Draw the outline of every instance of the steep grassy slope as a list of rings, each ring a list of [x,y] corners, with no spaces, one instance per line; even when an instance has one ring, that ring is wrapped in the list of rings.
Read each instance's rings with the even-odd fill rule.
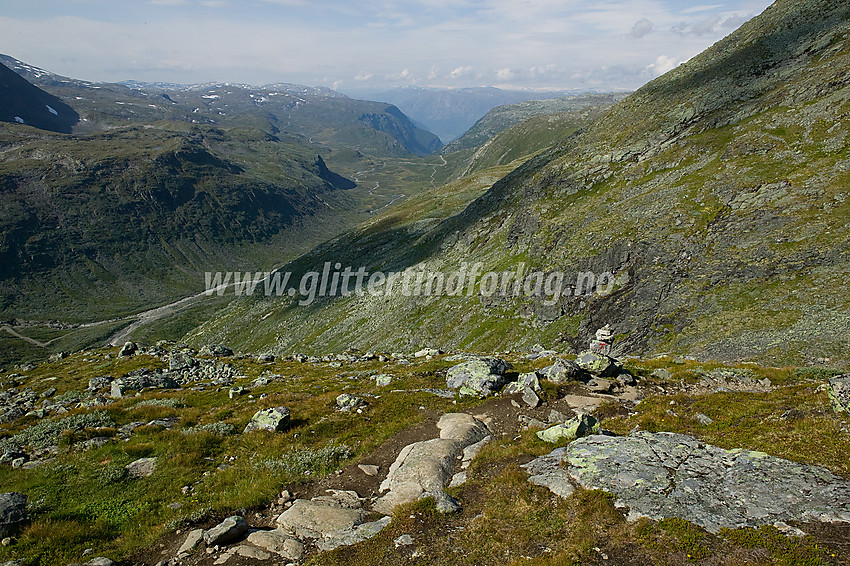
[[[27,124],[39,128],[59,132],[70,133],[71,129],[79,120],[79,115],[69,106],[56,97],[34,86],[5,66],[0,64],[0,122],[5,122]]]
[[[598,115],[605,109],[626,97],[627,93],[606,93],[604,94],[584,94],[548,100],[532,100],[496,107],[476,122],[464,135],[443,147],[440,153],[447,154],[480,146],[497,134],[514,125],[536,116],[573,113],[575,117],[587,119]]]
[[[505,296],[479,297],[352,297],[314,302],[309,308],[289,304],[289,299],[236,301],[217,321],[199,329],[194,339],[262,340],[280,350],[360,347],[406,347],[423,344],[492,349],[546,342],[579,348],[599,325],[610,322],[620,338],[620,349],[634,352],[671,351],[728,359],[753,358],[813,363],[824,358],[846,365],[850,360],[846,327],[850,317],[850,299],[844,291],[850,271],[847,188],[850,165],[850,87],[849,5],[836,1],[780,2],[693,60],[640,89],[587,130],[517,168],[459,214],[434,227],[412,230],[387,229],[374,235],[368,248],[346,239],[311,256],[309,268],[321,269],[321,260],[385,270],[418,266],[450,273],[466,262],[482,262],[484,270],[512,270],[519,263],[548,272],[613,272],[617,282],[608,294],[575,297],[571,289],[551,305],[539,298]],[[253,327],[253,339],[230,329]]]

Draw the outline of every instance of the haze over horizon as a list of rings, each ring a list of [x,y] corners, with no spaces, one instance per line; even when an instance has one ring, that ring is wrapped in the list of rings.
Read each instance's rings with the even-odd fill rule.
[[[96,0],[6,0],[0,23],[0,52],[65,76],[99,82],[137,81],[187,83],[221,81],[260,84],[287,82],[329,87],[346,92],[413,86],[456,88],[486,86],[534,90],[596,89],[601,90],[634,89],[694,56],[770,5],[768,0],[733,0],[710,4],[672,0],[611,0],[601,3],[576,0],[478,1],[363,2],[355,7],[337,0],[310,3],[303,0],[256,0],[240,3],[230,0],[150,0],[143,2]]]

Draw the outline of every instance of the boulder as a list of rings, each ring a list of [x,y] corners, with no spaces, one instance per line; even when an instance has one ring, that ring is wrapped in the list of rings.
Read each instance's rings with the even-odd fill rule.
[[[361,398],[350,394],[344,393],[337,396],[336,401],[337,408],[342,411],[347,412],[355,410],[365,404]]]
[[[147,388],[177,389],[181,386],[170,376],[147,370],[141,373],[131,374],[115,380],[111,382],[111,389],[110,396],[114,398],[120,398],[129,391],[138,391]]]
[[[14,492],[0,493],[0,538],[15,535],[21,525],[26,519],[26,510],[27,496],[23,494]]]
[[[272,432],[280,432],[285,430],[289,424],[290,418],[290,412],[286,407],[281,406],[257,411],[252,418],[244,430],[244,434],[258,430],[264,430]]]
[[[211,345],[205,345],[200,349],[199,354],[203,356],[220,357],[228,357],[233,355],[233,351],[226,346],[219,344],[213,344]]]
[[[389,374],[379,374],[372,377],[375,381],[375,385],[378,387],[383,387],[391,384],[393,379],[393,375]]]
[[[332,501],[299,499],[278,517],[276,522],[287,531],[302,539],[307,538],[318,539],[332,532],[349,529],[361,523],[366,514],[362,509],[354,509],[340,505]]]
[[[137,344],[133,342],[128,342],[123,345],[118,354],[119,357],[126,357],[131,356],[135,354],[138,348]]]
[[[835,412],[844,412],[850,414],[850,374],[846,374],[841,376],[830,379],[827,390],[827,394],[832,403]]]
[[[538,371],[541,377],[548,380],[553,383],[558,384],[562,384],[571,382],[581,380],[585,374],[579,366],[571,360],[557,359],[554,364]]]
[[[442,353],[440,350],[432,348],[425,348],[418,351],[414,354],[414,357],[431,357],[440,355]]]
[[[250,527],[243,517],[235,515],[227,518],[214,527],[204,532],[203,537],[204,541],[208,547],[217,546],[222,546],[236,541],[243,537]]]
[[[448,369],[446,382],[449,389],[459,389],[460,395],[466,395],[483,397],[488,396],[500,390],[506,384],[505,372],[513,366],[498,358],[481,358],[465,362]]]
[[[191,368],[196,365],[196,361],[187,353],[179,351],[174,351],[169,354],[169,371],[177,371]]]
[[[598,434],[601,429],[599,421],[591,415],[587,414],[582,414],[564,423],[553,426],[536,433],[537,437],[544,441],[553,443],[563,439],[572,440],[581,437],[593,434]]]
[[[596,352],[586,351],[577,356],[575,363],[578,367],[596,377],[615,377],[621,373],[621,365],[615,360],[606,355]]]
[[[157,462],[157,457],[149,457],[147,458],[141,458],[134,461],[126,466],[128,474],[131,479],[136,479],[151,476],[155,470]]]

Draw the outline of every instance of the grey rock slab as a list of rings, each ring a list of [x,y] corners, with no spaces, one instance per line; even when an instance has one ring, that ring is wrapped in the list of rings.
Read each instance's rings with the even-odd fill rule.
[[[248,524],[243,517],[234,515],[227,518],[214,527],[204,532],[203,536],[205,544],[210,547],[218,545],[219,546],[234,542],[242,537],[247,532],[249,528]]]
[[[528,463],[521,466],[530,474],[528,482],[545,487],[560,497],[566,497],[573,493],[575,486],[571,483],[570,478],[566,471],[560,464],[563,459],[566,448],[558,448],[549,454],[537,458]]]
[[[442,416],[437,424],[440,431],[439,438],[414,443],[404,447],[390,468],[386,479],[382,482],[380,490],[387,493],[375,502],[373,509],[378,512],[389,515],[397,505],[417,500],[423,497],[433,496],[439,509],[454,511],[458,509],[457,502],[450,498],[443,490],[452,477],[456,464],[463,459],[463,451],[467,447],[481,441],[490,435],[490,431],[482,421],[464,413],[450,413]]]
[[[782,522],[805,521],[850,522],[850,483],[821,467],[796,463],[759,452],[739,449],[727,450],[703,443],[690,436],[668,433],[651,433],[641,431],[624,438],[598,435],[581,438],[543,458],[551,462],[566,463],[566,473],[571,480],[589,489],[602,489],[615,495],[615,505],[629,508],[629,519],[644,517],[659,520],[666,517],[680,517],[713,532],[717,532],[722,528],[754,527]],[[539,458],[527,466],[532,475],[541,475],[547,464]]]
[[[290,535],[282,528],[266,531],[259,530],[250,533],[246,540],[252,544],[267,551],[292,560],[300,560],[304,552],[304,548],[302,543]]]
[[[249,544],[241,544],[235,548],[235,553],[245,558],[263,561],[270,559],[271,555],[268,551]]]
[[[204,532],[203,529],[194,529],[188,533],[186,538],[178,550],[178,555],[191,553],[194,549],[198,547],[203,540],[203,536]]]
[[[538,395],[530,388],[526,388],[522,395],[522,399],[525,404],[532,408],[536,408],[540,403],[541,401]]]
[[[327,533],[349,529],[361,523],[365,515],[363,510],[343,507],[327,501],[318,501],[299,499],[294,502],[292,506],[281,514],[276,521],[279,525],[299,538],[308,538],[317,539],[321,538]]]
[[[390,524],[391,519],[388,515],[375,521],[360,524],[348,529],[327,533],[317,543],[317,547],[321,550],[332,550],[341,546],[349,546],[363,541],[373,537]]]

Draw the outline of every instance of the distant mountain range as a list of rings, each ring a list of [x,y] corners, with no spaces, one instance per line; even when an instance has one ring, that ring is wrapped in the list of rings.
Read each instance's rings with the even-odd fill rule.
[[[378,100],[394,104],[408,116],[439,136],[443,144],[448,143],[460,137],[478,120],[495,107],[531,100],[544,100],[564,97],[587,93],[587,90],[557,91],[542,92],[505,90],[493,87],[449,89],[418,87],[399,87],[394,89],[374,91],[357,91],[357,95],[372,100]]]

